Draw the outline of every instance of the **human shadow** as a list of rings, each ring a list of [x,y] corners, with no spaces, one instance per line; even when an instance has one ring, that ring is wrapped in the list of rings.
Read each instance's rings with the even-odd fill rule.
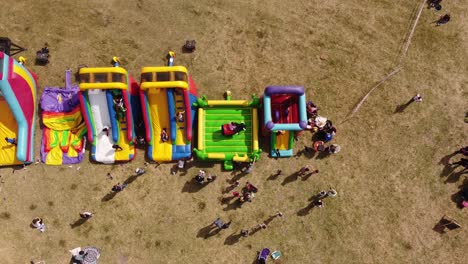
[[[220,232],[221,230],[221,229],[216,227],[215,225],[211,224],[207,226],[202,228],[198,231],[197,236],[199,238],[207,239],[210,237],[214,236]]]
[[[232,202],[228,204],[227,205],[225,208],[222,209],[225,211],[236,210],[240,208],[241,208],[243,203],[238,199],[237,199]]]
[[[315,202],[316,204],[315,200],[311,202],[305,207],[300,209],[297,213],[298,216],[305,216],[309,214],[311,210],[315,207]]]
[[[117,194],[117,192],[114,192],[112,191],[108,193],[101,199],[102,202],[106,202],[112,200]]]
[[[249,174],[249,173],[245,171],[240,170],[238,171],[234,171],[230,174],[233,176],[230,182],[230,183],[234,184],[233,183],[239,180]]]
[[[308,179],[314,174],[316,174],[314,172],[310,172],[310,173],[305,174],[307,175],[302,176],[302,181],[306,181]]]
[[[294,172],[294,173],[286,177],[281,184],[282,186],[283,184],[283,186],[287,184],[295,181],[298,180],[299,176],[299,172]]]
[[[403,104],[397,106],[394,112],[395,113],[403,113],[409,105],[412,105],[410,104],[414,101],[412,100],[409,101]]]
[[[228,186],[223,190],[222,189],[222,193],[225,194],[229,193],[235,189],[237,187],[233,184],[232,184]],[[230,180],[226,180],[229,182],[230,182]]]
[[[73,229],[82,225],[88,221],[88,218],[81,218],[77,220],[74,223],[70,224],[70,227]]]
[[[256,226],[250,230],[249,235],[250,236],[251,236],[260,231],[262,228],[261,226]]]
[[[297,157],[304,156],[307,158],[312,159],[316,155],[316,151],[311,147],[309,147],[305,146],[304,149],[298,151],[296,154]]]
[[[271,174],[267,179],[267,180],[272,181],[278,179],[281,174],[281,172],[276,172],[278,173]]]
[[[455,153],[451,153],[441,158],[440,162],[438,163],[445,166],[440,174],[441,177],[444,177],[450,175],[454,170],[455,169],[450,163],[451,158],[455,156],[457,154]]]
[[[269,223],[271,223],[277,216],[278,215],[273,215],[268,218],[263,222],[265,225],[269,225]]]
[[[230,235],[225,239],[224,244],[225,245],[234,245],[234,244],[239,242],[241,235],[238,233],[234,233]]]
[[[444,182],[445,183],[454,183],[459,181],[460,177],[464,174],[468,173],[468,171],[467,169],[463,169],[463,170],[456,172],[454,172],[449,175],[448,176]]]
[[[134,174],[136,175],[132,175],[126,179],[123,183],[123,184],[127,184],[128,185],[135,181],[135,180],[141,176],[143,175],[141,173],[140,175]]]
[[[192,179],[192,180],[186,182],[182,189],[182,192],[194,193],[199,191],[206,187],[208,184],[209,183],[204,183],[202,184],[195,182],[196,181]]]
[[[321,151],[320,153],[319,151],[316,157],[316,159],[323,159],[328,157],[331,156],[331,155],[332,154],[327,151]]]
[[[222,197],[220,200],[222,205],[223,204],[230,204],[232,200],[236,198],[237,197],[231,196],[227,197]]]

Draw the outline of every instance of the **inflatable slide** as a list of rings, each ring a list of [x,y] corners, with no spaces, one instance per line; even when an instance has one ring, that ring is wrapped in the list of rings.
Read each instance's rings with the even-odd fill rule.
[[[191,152],[192,128],[195,114],[195,108],[191,106],[196,100],[196,87],[186,68],[182,66],[168,66],[166,67],[144,67],[141,72],[140,99],[142,103],[143,119],[146,130],[146,140],[148,143],[148,159],[161,162],[191,158]]]
[[[242,100],[231,100],[229,94],[226,100],[208,100],[204,97],[198,99],[196,103],[198,107],[198,144],[194,151],[199,159],[205,161],[214,161],[212,160],[224,161],[224,169],[229,170],[233,170],[233,162],[250,162],[259,159],[261,151],[258,140],[258,108],[260,104],[259,99],[254,96],[252,101]],[[245,124],[246,130],[230,136],[223,135],[222,130],[223,125],[232,123],[230,122],[241,123]]]
[[[299,86],[270,86],[265,89],[263,98],[264,110],[264,119],[265,129],[271,133],[271,149],[270,153],[272,157],[289,157],[293,155],[293,150],[294,136],[296,132],[305,129],[307,125],[306,108],[304,88]]]
[[[43,92],[40,101],[43,130],[43,134],[41,148],[41,161],[48,165],[74,164],[79,163],[83,160],[85,149],[85,137],[87,130],[80,109],[80,103],[78,95],[78,85],[72,86],[71,81],[71,70],[66,70],[66,87],[46,87]]]
[[[130,102],[130,87],[133,87],[131,78],[125,69],[117,66],[117,67],[80,68],[79,73],[79,95],[81,110],[86,124],[88,139],[92,145],[91,152],[92,159],[98,162],[109,164],[133,160],[135,153],[134,141],[135,137],[132,110]]]
[[[0,166],[5,166],[19,164],[30,163],[34,161],[34,135],[36,112],[36,91],[37,83],[36,76],[22,65],[4,53],[0,51]]]

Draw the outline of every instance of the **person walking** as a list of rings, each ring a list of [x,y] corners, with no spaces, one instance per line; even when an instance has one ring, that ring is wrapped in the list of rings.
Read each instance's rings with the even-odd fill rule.
[[[205,178],[206,172],[203,170],[199,170],[199,172],[195,177],[195,181],[200,184],[203,184],[205,180]]]
[[[136,168],[135,173],[139,176],[145,173],[147,172],[143,169],[141,168]]]
[[[439,25],[447,24],[450,20],[451,19],[450,14],[445,14],[445,15],[440,17],[436,22],[436,26],[441,26]]]
[[[325,143],[322,141],[317,141],[315,142],[314,142],[313,146],[313,150],[316,152],[321,152],[325,151]]]
[[[82,212],[79,214],[82,219],[89,219],[94,216],[93,215],[91,212],[85,211],[86,212]]]
[[[33,219],[31,225],[41,232],[44,232],[45,230],[45,224],[42,218],[37,217]]]
[[[119,183],[117,184],[112,187],[112,191],[115,192],[119,192],[123,190],[127,187],[127,184],[121,184]]]
[[[320,208],[323,208],[323,201],[320,199],[318,199],[315,203],[316,206]]]
[[[339,152],[340,152],[341,148],[338,144],[333,144],[329,146],[325,149],[325,152],[328,152],[330,154],[335,154]]]
[[[226,223],[225,223],[219,218],[217,218],[213,223],[217,228],[221,229],[225,229],[229,228],[232,221],[230,221]]]
[[[330,189],[327,193],[327,196],[330,197],[335,197],[337,195],[337,191],[331,188]]]
[[[250,236],[249,235],[249,230],[245,229],[243,229],[240,231],[240,235],[244,237]]]
[[[310,169],[307,164],[306,166],[305,166],[301,167],[298,172],[298,176],[302,177],[304,175],[311,170]]]

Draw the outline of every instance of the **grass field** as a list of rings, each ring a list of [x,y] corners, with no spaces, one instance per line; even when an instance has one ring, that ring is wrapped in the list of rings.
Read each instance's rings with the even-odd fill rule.
[[[325,158],[311,158],[305,154],[278,160],[268,158],[268,137],[262,140],[263,155],[252,174],[220,172],[221,164],[194,164],[186,171],[173,176],[169,170],[174,164],[150,165],[145,176],[131,178],[136,167],[144,166],[144,150],[138,150],[136,160],[123,166],[95,164],[88,161],[72,168],[31,165],[24,170],[0,168],[0,263],[13,264],[42,260],[48,263],[68,263],[70,248],[91,245],[101,249],[100,263],[253,263],[259,250],[265,247],[283,252],[283,257],[277,263],[465,263],[468,248],[466,211],[457,208],[451,197],[468,178],[457,169],[453,170],[443,164],[443,158],[467,143],[468,124],[462,122],[468,107],[468,1],[443,1],[442,12],[424,9],[401,71],[374,92],[353,118],[343,122],[356,104],[370,89],[398,65],[407,36],[422,0],[414,0],[270,0],[127,1],[123,0],[79,1],[37,0],[4,0],[0,13],[0,34],[29,49],[23,55],[29,59],[28,66],[39,75],[39,87],[63,85],[65,69],[79,65],[108,66],[112,56],[121,56],[124,67],[137,77],[142,66],[163,65],[167,50],[173,49],[177,52],[176,63],[187,67],[198,86],[199,93],[211,99],[220,99],[227,88],[232,91],[234,99],[249,99],[251,93],[261,94],[267,85],[304,85],[307,90],[307,98],[319,105],[319,114],[333,120],[339,130],[334,141],[342,147],[341,153]],[[229,194],[223,193],[233,178],[251,182],[260,189],[253,202],[239,208],[226,204]],[[331,186],[338,191],[338,197],[326,199],[324,208],[308,210],[309,198],[317,192]],[[456,219],[464,228],[444,235],[432,231],[433,227],[445,213]],[[218,180],[200,190],[189,183],[200,167],[218,175]],[[278,210],[284,213],[283,219],[274,219],[266,229],[246,238],[236,236],[241,229],[252,227],[264,221]],[[47,41],[52,55],[50,65],[43,67],[33,65],[34,54]],[[233,220],[230,228],[206,238],[207,227],[217,217]],[[321,171],[306,180],[297,179],[293,174],[306,163]],[[395,113],[396,108],[417,93],[423,94],[424,102],[410,105],[403,113]],[[134,182],[111,200],[105,199],[114,185],[127,179]],[[70,227],[79,219],[78,213],[84,209],[94,211],[96,216],[80,226]],[[47,229],[43,234],[28,227],[36,215],[45,219]],[[186,39],[196,39],[197,51],[192,54],[181,54],[180,49]],[[447,12],[453,17],[448,24],[436,28],[431,22]],[[304,133],[295,146],[296,152],[311,144],[311,134]],[[36,134],[36,156],[39,157],[40,134]],[[271,175],[281,168],[285,175],[277,177]],[[112,181],[105,178],[108,171],[115,177]]]

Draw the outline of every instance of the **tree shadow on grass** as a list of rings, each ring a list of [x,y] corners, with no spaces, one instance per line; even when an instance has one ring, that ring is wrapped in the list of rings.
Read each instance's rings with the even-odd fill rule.
[[[227,237],[224,242],[224,245],[233,245],[239,242],[241,235],[238,233],[233,233]]]
[[[81,218],[77,220],[74,223],[70,224],[70,227],[73,229],[82,225],[87,222],[88,218]]]
[[[221,229],[216,227],[215,225],[211,224],[207,226],[202,228],[198,231],[197,236],[199,238],[207,239],[210,237],[214,236],[220,232],[221,230]]]
[[[197,192],[201,190],[209,184],[206,184],[208,183],[200,184],[196,182],[192,179],[192,180],[186,182],[183,188],[182,189],[183,194],[184,192],[193,193]]]
[[[283,186],[287,184],[295,181],[298,180],[299,176],[299,172],[294,172],[294,173],[285,178],[281,184],[282,186],[283,184]]]

